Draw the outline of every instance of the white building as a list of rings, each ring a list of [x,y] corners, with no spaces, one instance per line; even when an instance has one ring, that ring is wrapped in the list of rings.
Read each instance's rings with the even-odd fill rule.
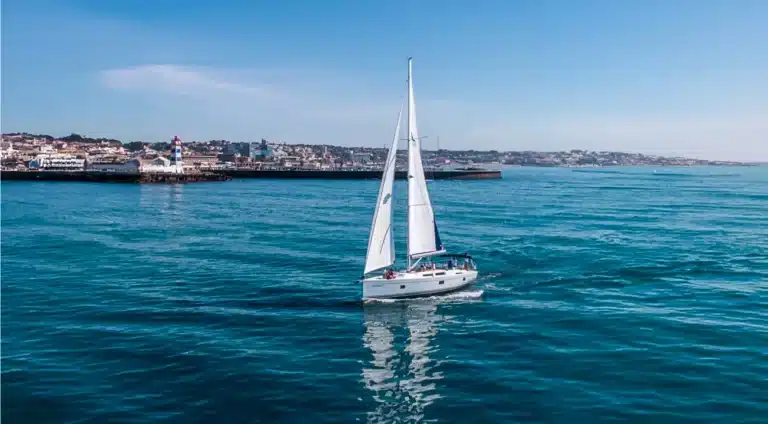
[[[131,159],[125,162],[88,163],[88,171],[96,171],[122,173],[139,174],[141,166],[139,159]]]
[[[183,159],[183,165],[185,169],[198,169],[203,168],[207,169],[216,168],[219,164],[219,160],[217,156],[213,155],[185,155]]]
[[[85,166],[85,159],[81,159],[70,155],[56,154],[50,155],[37,155],[29,164],[29,169],[60,170],[84,170]]]
[[[286,167],[299,167],[301,164],[301,159],[297,156],[281,156],[280,158],[280,162],[281,166]]]
[[[0,144],[0,157],[5,158],[10,157],[14,155],[13,143],[11,141],[7,141],[3,140]]]
[[[175,164],[171,164],[171,162],[168,158],[162,157],[157,157],[150,160],[140,160],[140,172],[161,173],[167,173],[178,174],[183,173],[183,166],[178,166]]]
[[[136,158],[120,163],[95,163],[89,164],[88,169],[94,171],[125,173],[165,173],[176,174],[183,173],[183,168],[170,163],[170,160],[164,157],[157,157],[153,159],[146,159]]]
[[[41,145],[39,148],[40,153],[43,154],[53,154],[57,151],[56,150],[53,145],[44,144],[46,145]]]

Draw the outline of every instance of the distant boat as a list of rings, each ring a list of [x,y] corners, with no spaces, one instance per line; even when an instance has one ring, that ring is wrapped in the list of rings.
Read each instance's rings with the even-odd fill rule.
[[[412,79],[412,58],[408,58],[408,65],[408,218],[407,269],[395,272],[391,267],[395,261],[394,239],[392,232],[392,196],[397,146],[402,114],[402,105],[398,118],[394,137],[384,167],[370,234],[362,282],[364,299],[414,297],[446,293],[464,288],[477,279],[478,273],[476,265],[472,257],[466,254],[457,255],[447,254],[441,240],[427,188],[421,157],[420,139],[417,130]],[[447,262],[439,266],[433,261],[436,256]],[[383,269],[383,274],[371,275]]]

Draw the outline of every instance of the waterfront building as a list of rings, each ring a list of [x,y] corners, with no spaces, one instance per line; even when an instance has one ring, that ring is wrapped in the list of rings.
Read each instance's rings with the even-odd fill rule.
[[[135,158],[126,161],[92,162],[88,164],[87,171],[94,171],[118,173],[124,173],[137,174],[140,172],[142,159]]]
[[[85,170],[85,159],[74,157],[76,156],[57,154],[43,154],[35,156],[37,157],[29,162],[29,169],[50,170],[68,170],[70,171]]]
[[[268,145],[267,140],[263,139],[261,141],[260,150],[261,160],[271,159],[273,155],[272,148]]]
[[[256,143],[244,142],[234,142],[225,146],[223,154],[227,156],[240,156],[249,158],[253,156],[256,151]]]
[[[235,142],[227,144],[224,148],[222,154],[224,158],[230,160],[238,155],[245,158],[251,161],[256,160],[264,160],[272,157],[272,150],[263,138],[260,143],[252,142]]]
[[[172,162],[167,158],[159,156],[152,159],[134,158],[124,162],[92,163],[88,165],[88,171],[94,171],[137,174],[140,173],[155,173],[176,174],[183,173],[183,167]]]
[[[217,166],[219,162],[218,156],[212,155],[188,155],[190,154],[184,156],[183,160],[185,168],[212,168]]]
[[[280,165],[287,168],[300,167],[301,167],[303,161],[302,161],[300,157],[296,156],[282,156],[280,159]]]

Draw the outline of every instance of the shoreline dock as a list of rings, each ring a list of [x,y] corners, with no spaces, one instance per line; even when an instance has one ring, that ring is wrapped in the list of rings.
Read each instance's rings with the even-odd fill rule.
[[[287,170],[253,170],[237,169],[235,170],[225,170],[213,171],[239,179],[256,178],[285,179],[315,179],[358,180],[381,179],[382,170],[311,170],[305,169]],[[425,171],[426,179],[439,180],[469,180],[492,179],[501,179],[501,171],[495,170],[473,169],[475,170],[449,170]],[[395,180],[407,180],[407,171],[396,171]]]

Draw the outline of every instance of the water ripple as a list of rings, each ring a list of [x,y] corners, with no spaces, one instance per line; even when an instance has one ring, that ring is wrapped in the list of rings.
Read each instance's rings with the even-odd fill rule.
[[[452,250],[472,252],[482,268],[479,282],[464,292],[412,301],[360,301],[359,278],[378,181],[291,181],[241,180],[217,185],[159,186],[2,182],[2,418],[10,422],[38,423],[167,422],[579,422],[762,423],[768,414],[768,178],[765,168],[634,168],[583,170],[515,168],[506,170],[503,181],[436,181],[429,183],[444,243]],[[396,182],[394,233],[399,257],[405,250],[405,185]]]

